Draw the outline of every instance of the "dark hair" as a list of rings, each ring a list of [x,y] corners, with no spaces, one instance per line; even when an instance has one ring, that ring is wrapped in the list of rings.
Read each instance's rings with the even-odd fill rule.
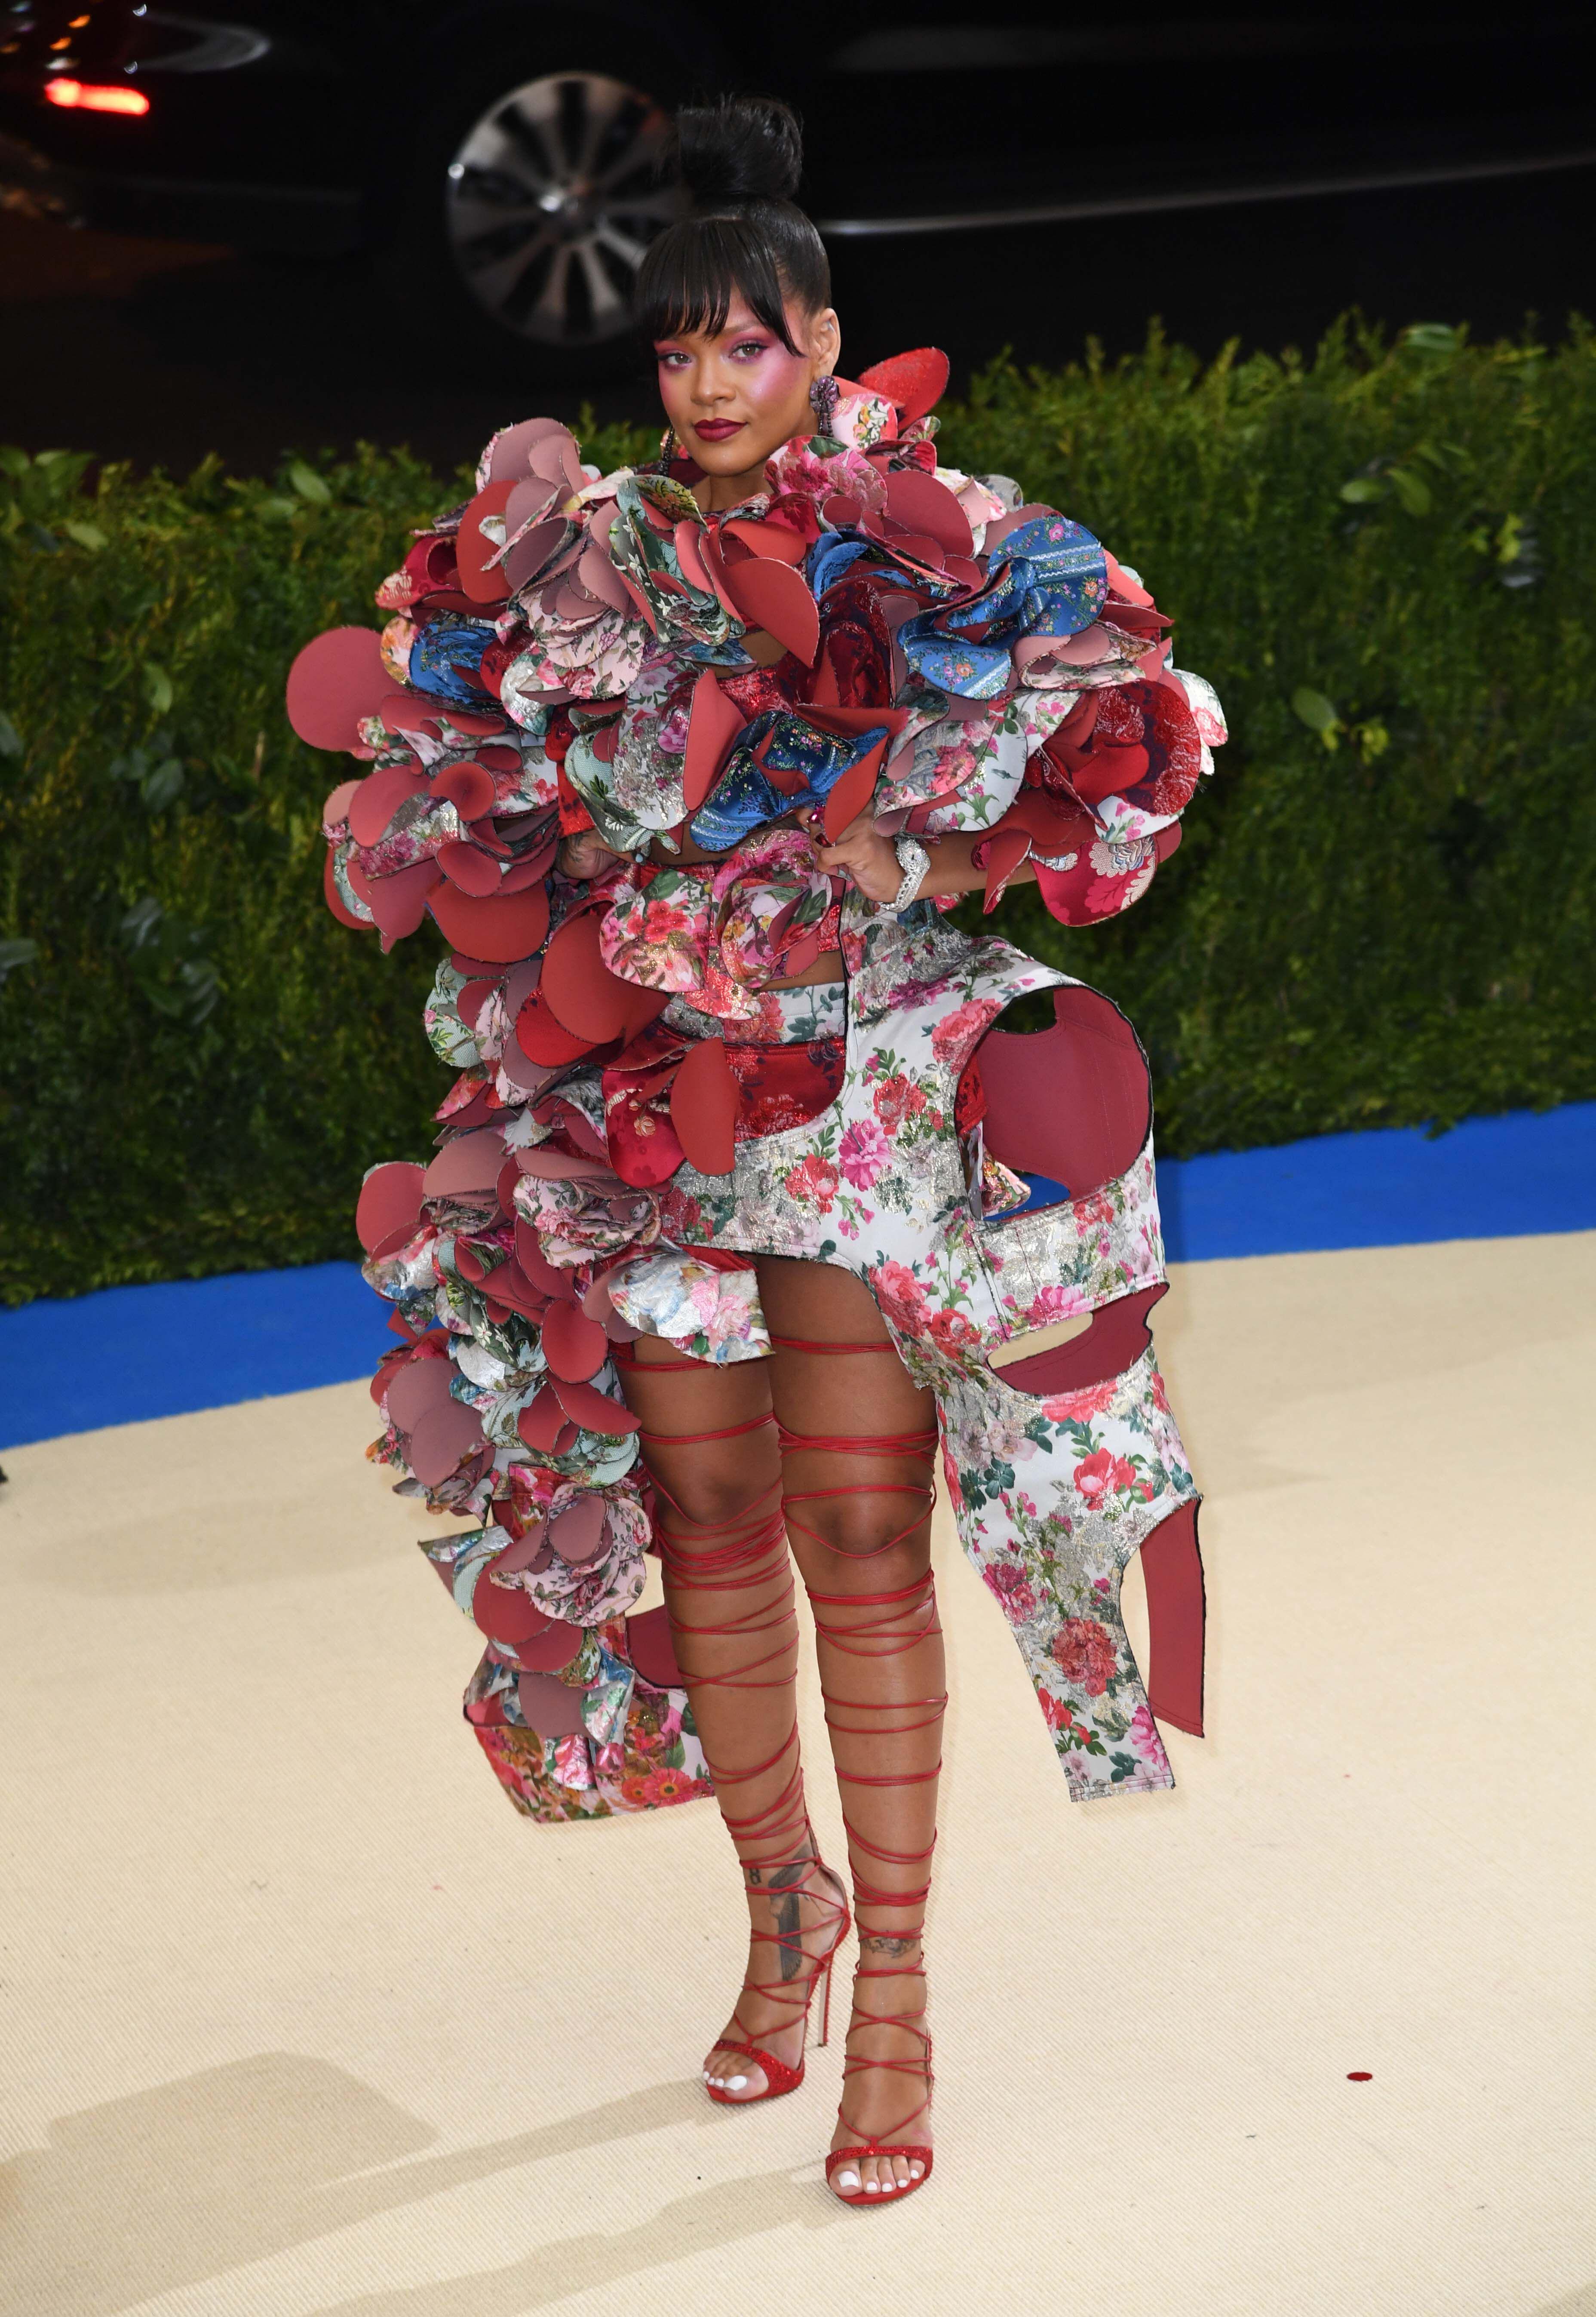
[[[673,147],[677,175],[691,198],[691,208],[652,243],[638,273],[638,310],[640,327],[651,339],[680,331],[721,331],[735,294],[740,291],[757,318],[796,353],[783,309],[789,296],[809,313],[830,303],[830,267],[818,232],[792,198],[801,177],[802,141],[799,121],[786,104],[772,99],[724,98],[714,105],[684,109],[678,117]]]

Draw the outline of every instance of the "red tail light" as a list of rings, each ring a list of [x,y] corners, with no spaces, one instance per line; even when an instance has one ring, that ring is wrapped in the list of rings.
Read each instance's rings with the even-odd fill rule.
[[[85,84],[65,77],[47,81],[42,91],[46,100],[60,107],[134,116],[147,114],[150,108],[149,99],[141,92],[128,86]]]

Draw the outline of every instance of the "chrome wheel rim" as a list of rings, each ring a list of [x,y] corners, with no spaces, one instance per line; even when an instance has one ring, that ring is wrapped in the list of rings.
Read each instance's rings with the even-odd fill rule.
[[[479,306],[513,334],[539,344],[574,347],[597,344],[621,335],[630,325],[636,276],[648,244],[678,210],[679,194],[656,182],[658,161],[671,123],[665,112],[647,94],[601,74],[555,74],[523,84],[499,99],[473,123],[449,166],[445,201],[450,246],[461,281]]]

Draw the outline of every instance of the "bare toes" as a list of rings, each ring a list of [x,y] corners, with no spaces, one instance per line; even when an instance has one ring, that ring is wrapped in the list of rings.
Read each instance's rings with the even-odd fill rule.
[[[762,2070],[740,2059],[728,2059],[705,2070],[705,2080],[710,2088],[730,2100],[740,2102],[759,2098],[765,2088],[766,2080]]]

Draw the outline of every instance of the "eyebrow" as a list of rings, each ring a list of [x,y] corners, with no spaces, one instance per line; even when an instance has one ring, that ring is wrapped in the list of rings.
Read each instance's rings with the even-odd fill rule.
[[[779,334],[755,318],[738,327],[723,328],[712,343],[735,342],[761,335],[773,343],[780,343]],[[670,350],[686,350],[686,340],[700,334],[692,330],[664,334],[650,342],[655,353]]]

